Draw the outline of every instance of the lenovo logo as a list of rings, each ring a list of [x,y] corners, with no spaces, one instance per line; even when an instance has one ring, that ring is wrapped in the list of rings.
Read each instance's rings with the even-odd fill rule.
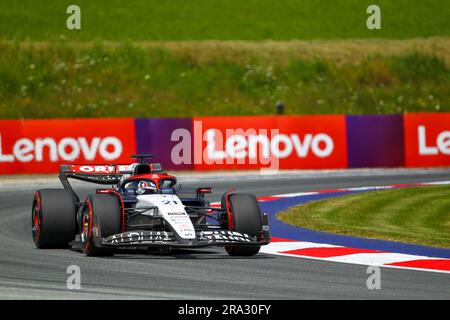
[[[117,159],[122,155],[123,147],[121,140],[119,138],[111,136],[102,138],[96,137],[89,140],[84,137],[66,137],[59,140],[49,137],[32,139],[26,138],[22,138],[17,140],[12,143],[12,152],[8,153],[4,152],[2,142],[2,138],[0,134],[0,162],[13,162],[17,161],[26,163],[31,161],[42,162],[48,159],[52,162],[65,161],[73,161],[77,159],[86,160],[90,161],[95,159],[98,155],[105,160],[111,161]]]
[[[323,120],[313,116],[309,117],[291,117],[273,118],[241,117],[224,119],[217,117],[194,120],[192,129],[178,128],[171,133],[171,142],[178,142],[171,148],[171,162],[176,165],[185,164],[193,164],[196,170],[247,169],[258,169],[268,174],[275,172],[279,169],[312,168],[320,169],[335,168],[344,168],[347,164],[345,117],[341,116],[328,116]]]
[[[248,158],[253,159],[258,157],[258,153],[264,158],[276,157],[281,159],[289,157],[294,154],[299,158],[303,158],[307,157],[311,154],[320,158],[326,158],[332,154],[334,147],[334,143],[332,139],[329,135],[321,133],[317,134],[306,134],[302,137],[297,134],[282,134],[278,133],[271,136],[264,134],[251,134],[247,135],[233,134],[226,137],[223,145],[217,145],[216,140],[223,140],[221,132],[215,129],[210,129],[206,131],[206,152],[209,159],[214,160],[224,160],[228,158],[239,159],[243,159]],[[221,137],[217,139],[219,134]]]
[[[430,138],[427,139],[426,127],[422,125],[418,127],[418,139],[419,155],[437,155],[439,154],[450,155],[450,131],[443,131],[439,133],[434,141],[430,141]]]

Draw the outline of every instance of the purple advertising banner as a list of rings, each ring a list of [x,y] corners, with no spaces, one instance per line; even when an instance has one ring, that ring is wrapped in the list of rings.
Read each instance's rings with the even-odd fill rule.
[[[348,168],[375,167],[400,167],[405,165],[404,152],[403,115],[375,115],[373,116],[359,115],[346,116],[347,134],[348,160]]]
[[[177,160],[178,153],[176,153],[174,158],[171,153],[174,147],[182,141],[186,142],[191,144],[191,151],[192,149],[192,141],[191,137],[192,129],[192,118],[164,118],[160,119],[157,118],[153,119],[135,119],[136,141],[136,153],[150,153],[156,155],[152,162],[161,162],[163,169],[178,170],[188,170],[193,169],[193,164],[184,164]],[[182,139],[190,139],[190,142],[185,140]]]

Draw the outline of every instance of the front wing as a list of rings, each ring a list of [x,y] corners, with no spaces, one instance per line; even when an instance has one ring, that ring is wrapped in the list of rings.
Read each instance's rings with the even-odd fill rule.
[[[196,231],[196,239],[191,240],[181,239],[176,237],[173,232],[159,231],[133,230],[102,238],[100,235],[94,233],[94,242],[96,246],[103,247],[113,247],[117,248],[136,247],[167,247],[190,248],[195,248],[213,246],[219,246],[240,245],[245,246],[264,245],[270,243],[270,236],[266,234],[259,240],[246,234],[227,230],[218,230]]]

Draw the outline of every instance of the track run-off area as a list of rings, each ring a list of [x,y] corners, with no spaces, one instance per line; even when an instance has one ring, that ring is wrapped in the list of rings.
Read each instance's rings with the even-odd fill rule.
[[[263,248],[256,257],[230,257],[221,247],[193,250],[179,250],[163,254],[152,254],[145,251],[123,251],[111,257],[92,258],[71,250],[40,250],[35,248],[31,238],[31,204],[34,191],[40,188],[61,187],[56,177],[7,177],[0,179],[0,298],[55,299],[314,299],[450,299],[450,274],[446,269],[449,250],[338,236],[283,225],[276,217],[276,213],[293,205],[320,198],[370,190],[360,188],[389,186],[404,187],[409,185],[450,181],[450,170],[446,169],[384,170],[352,170],[319,172],[309,171],[295,171],[261,175],[255,172],[226,174],[222,173],[194,174],[179,173],[178,180],[185,192],[199,186],[210,186],[215,190],[210,201],[219,201],[222,193],[235,186],[238,192],[251,192],[261,199],[261,209],[270,215],[273,243]],[[381,266],[381,289],[371,291],[367,287],[367,265]],[[66,284],[68,276],[67,267],[77,265],[81,272],[81,290],[69,290]],[[76,189],[83,195],[93,190],[92,186],[75,183]],[[424,264],[400,265],[406,261],[435,260]]]

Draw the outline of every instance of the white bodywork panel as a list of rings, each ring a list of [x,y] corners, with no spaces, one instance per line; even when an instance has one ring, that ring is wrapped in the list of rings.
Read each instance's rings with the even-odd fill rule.
[[[163,194],[151,194],[147,195],[143,195],[137,196],[138,202],[135,208],[153,206],[158,207],[158,215],[163,217],[172,227],[181,238],[186,239],[194,239],[196,238],[194,226],[184,208],[184,206],[178,196],[170,194],[165,195]]]

